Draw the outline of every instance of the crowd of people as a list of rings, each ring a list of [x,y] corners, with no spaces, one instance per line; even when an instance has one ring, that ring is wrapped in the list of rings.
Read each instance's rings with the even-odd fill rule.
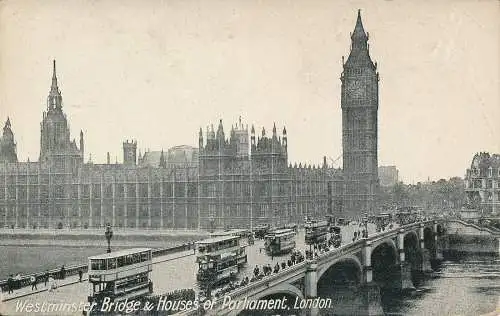
[[[226,286],[220,289],[214,294],[215,298],[219,298],[236,289],[247,285],[250,283],[258,281],[273,274],[276,274],[297,264],[302,262],[307,259],[311,259],[316,258],[323,254],[340,246],[341,244],[341,240],[340,236],[331,237],[326,243],[312,245],[311,250],[305,250],[304,252],[297,250],[293,250],[290,256],[282,261],[271,266],[271,264],[266,264],[261,266],[255,265],[252,275],[248,276],[249,275],[244,276],[239,282],[231,282]]]
[[[14,291],[20,289],[24,287],[31,286],[31,291],[38,291],[38,285],[43,282],[45,288],[51,291],[55,290],[58,286],[57,280],[64,280],[66,277],[66,270],[64,264],[59,271],[50,273],[48,270],[43,274],[39,275],[34,274],[29,277],[29,282],[23,281],[28,278],[18,273],[14,276],[11,274],[7,280],[6,287],[8,294],[14,294]],[[83,272],[82,268],[78,271],[79,277],[79,282],[82,282]]]
[[[280,262],[277,262],[273,267],[269,264],[264,265],[260,266],[256,264],[250,277],[247,275],[242,278],[240,282],[231,282],[226,286],[218,290],[214,295],[215,299],[223,296],[227,293],[232,291],[236,289],[247,285],[250,283],[255,282],[261,280],[267,276],[278,273],[281,271],[291,267],[296,264],[303,262],[305,259],[305,255],[301,252],[295,249],[288,258]]]

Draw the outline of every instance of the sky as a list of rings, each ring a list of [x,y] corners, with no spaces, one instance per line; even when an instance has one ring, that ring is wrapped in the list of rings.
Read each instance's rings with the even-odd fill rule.
[[[341,57],[349,55],[350,37],[360,8],[365,29],[370,35],[370,53],[380,72],[379,101],[379,165],[397,165],[401,180],[407,183],[464,175],[475,152],[485,151],[500,153],[500,113],[499,82],[500,2],[495,0],[381,1],[341,1],[319,0],[298,1],[216,0],[75,1],[69,0],[24,1],[4,0],[0,2],[0,121],[10,116],[20,161],[39,159],[40,124],[51,82],[52,60],[57,60],[57,73],[72,136],[77,139],[81,129],[85,135],[86,161],[91,153],[94,163],[106,162],[106,152],[122,161],[122,141],[136,139],[141,150],[159,150],[182,144],[198,146],[198,128],[223,120],[226,132],[242,117],[243,123],[270,131],[275,121],[279,131],[287,125],[289,162],[321,164],[324,155],[341,167],[342,131],[340,92]]]

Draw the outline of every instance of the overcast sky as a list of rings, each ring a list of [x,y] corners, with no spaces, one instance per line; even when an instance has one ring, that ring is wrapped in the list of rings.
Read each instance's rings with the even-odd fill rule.
[[[404,182],[463,176],[475,152],[487,151],[500,153],[499,46],[500,1],[338,1],[322,0],[292,1],[220,0],[134,1],[4,1],[0,1],[0,120],[11,118],[20,160],[37,160],[39,154],[40,124],[51,82],[52,59],[56,58],[59,83],[72,134],[77,140],[80,129],[85,132],[86,160],[91,152],[93,162],[104,162],[108,151],[122,161],[122,142],[133,137],[141,149],[159,150],[182,144],[198,146],[198,129],[223,118],[226,131],[242,116],[244,123],[269,130],[275,121],[280,131],[286,123],[289,141],[289,161],[318,164],[324,155],[334,160],[342,153],[340,91],[341,57],[349,54],[350,34],[354,27],[358,8],[362,9],[363,24],[370,35],[370,53],[380,72],[379,143],[379,165],[397,165]]]

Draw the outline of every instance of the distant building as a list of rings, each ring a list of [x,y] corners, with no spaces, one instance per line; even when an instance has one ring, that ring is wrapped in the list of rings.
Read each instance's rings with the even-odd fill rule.
[[[288,165],[288,141],[286,128],[284,126],[280,137],[274,124],[270,137],[263,128],[260,136],[256,134],[254,126],[250,129],[250,141],[247,127],[240,122],[233,126],[227,138],[224,132],[222,122],[220,120],[216,133],[212,124],[204,136],[201,128],[199,134],[199,146],[200,222],[202,227],[208,227],[213,222],[215,226],[248,227],[250,221],[253,225],[264,224],[280,225],[291,222],[301,223],[306,216],[315,217],[322,217],[328,213],[339,211],[342,188],[341,170],[328,167],[324,157],[323,166]]]
[[[465,181],[465,190],[467,197],[467,204],[472,208],[480,210],[484,216],[494,215],[498,215],[500,208],[500,155],[496,154],[491,154],[484,152],[475,154],[472,160],[471,167],[466,170]]]
[[[181,145],[170,148],[166,151],[146,151],[143,155],[139,155],[138,165],[141,167],[152,167],[175,168],[198,167],[198,148],[193,147],[188,145]]]
[[[395,166],[379,166],[378,169],[378,173],[380,184],[380,186],[384,187],[388,187],[393,186],[399,181],[398,176],[399,171],[398,170]]]

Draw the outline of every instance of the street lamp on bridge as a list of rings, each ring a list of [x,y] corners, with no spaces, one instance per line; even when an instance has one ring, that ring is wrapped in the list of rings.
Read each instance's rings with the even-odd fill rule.
[[[107,253],[111,253],[110,242],[113,235],[113,232],[110,224],[108,223],[106,227],[105,236],[108,244]]]

